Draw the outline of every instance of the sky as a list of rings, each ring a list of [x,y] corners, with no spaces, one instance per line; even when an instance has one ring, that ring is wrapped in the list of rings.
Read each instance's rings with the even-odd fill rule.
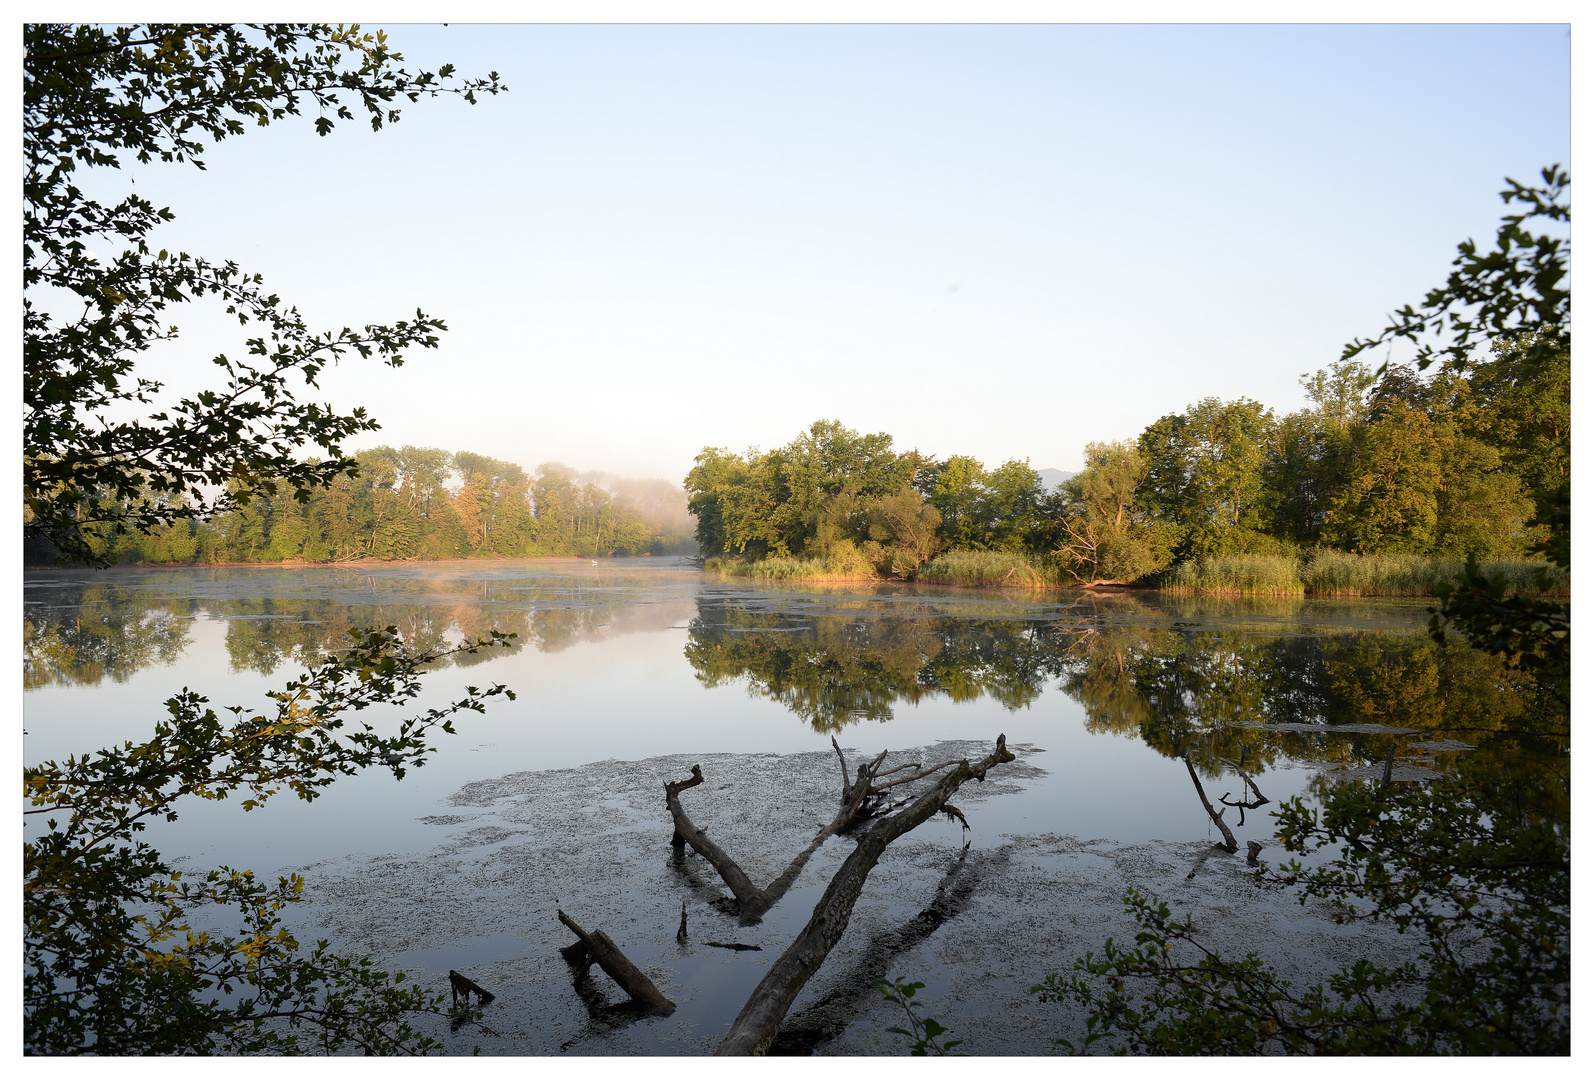
[[[453,63],[466,77],[496,70],[510,92],[469,106],[453,98],[419,102],[380,134],[357,122],[318,139],[308,118],[251,131],[210,151],[207,171],[165,164],[103,174],[93,182],[135,189],[178,215],[152,237],[157,246],[240,262],[322,328],[406,319],[419,308],[448,322],[441,349],[412,352],[398,371],[354,358],[322,378],[322,397],[341,409],[363,404],[384,428],[349,445],[411,444],[679,482],[703,447],[774,448],[821,418],[892,435],[899,449],[1078,470],[1086,442],[1134,438],[1150,423],[1206,397],[1252,397],[1282,414],[1305,406],[1299,378],[1336,360],[1346,340],[1381,329],[1387,313],[1442,282],[1459,240],[1493,238],[1504,176],[1525,180],[1570,157],[1570,41],[1566,25],[1062,26],[385,26],[409,67]],[[211,310],[182,311],[183,340],[149,359],[174,392],[215,384],[211,355],[241,351],[242,336]]]

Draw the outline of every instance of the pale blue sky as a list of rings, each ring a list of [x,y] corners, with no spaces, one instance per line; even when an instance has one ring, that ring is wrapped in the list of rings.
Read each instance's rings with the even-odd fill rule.
[[[1297,376],[1335,360],[1343,343],[1442,280],[1459,239],[1492,237],[1503,179],[1569,160],[1569,40],[1566,26],[614,27],[388,26],[408,62],[499,72],[511,93],[469,107],[451,100],[408,105],[402,122],[376,136],[356,123],[318,140],[306,120],[252,132],[210,153],[208,173],[172,165],[137,170],[137,188],[179,214],[158,244],[241,262],[318,323],[333,326],[406,317],[418,306],[450,323],[441,351],[414,354],[399,372],[356,359],[323,380],[334,405],[366,404],[385,430],[354,445],[411,443],[679,481],[702,446],[778,446],[819,417],[894,435],[898,447],[1075,470],[1086,441],[1134,437],[1149,423],[1206,395],[1253,397],[1283,413],[1303,405]],[[177,388],[209,378],[207,357],[239,340],[196,312],[178,355],[159,358]]]

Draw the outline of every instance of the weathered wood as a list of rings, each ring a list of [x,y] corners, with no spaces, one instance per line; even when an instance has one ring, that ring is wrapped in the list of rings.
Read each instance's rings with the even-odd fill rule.
[[[682,808],[679,798],[680,792],[703,783],[704,779],[700,765],[693,764],[691,779],[665,783],[666,804],[672,816],[676,835],[700,854],[712,865],[731,890],[744,917],[759,917],[772,905],[766,893],[757,887],[729,854],[707,837],[703,830],[694,824]]]
[[[602,930],[585,931],[560,909],[557,914],[560,921],[575,933],[587,950],[587,955],[626,992],[633,1001],[667,1015],[675,1011],[674,1003],[664,996],[646,975],[632,963]],[[567,950],[561,950],[569,960],[570,954]]]
[[[845,756],[833,734],[831,741],[840,761],[842,784],[841,799],[842,803],[849,803],[851,799],[851,788],[850,779]]]
[[[1189,755],[1185,754],[1182,759],[1186,765],[1201,802],[1212,821],[1216,824],[1225,839],[1224,849],[1232,854],[1238,850],[1238,844],[1233,834],[1223,818],[1223,811],[1215,810],[1207,797]]]
[[[1248,842],[1247,847],[1248,852],[1247,857],[1248,864],[1254,866],[1259,864],[1259,857],[1260,853],[1263,849],[1263,845],[1257,841],[1253,840]]]
[[[495,995],[485,989],[467,977],[456,971],[450,969],[449,976],[453,1001],[457,1004],[462,996],[469,1006],[471,993],[477,995],[480,1005],[485,1006],[495,999]]]
[[[762,946],[739,943],[724,943],[711,941],[704,943],[708,946],[737,951],[762,951]]]
[[[684,944],[687,940],[688,936],[687,927],[687,904],[683,899],[681,910],[681,915],[680,922],[676,937],[677,941]]]
[[[988,769],[1016,758],[1007,748],[1001,735],[992,754],[973,765],[965,761],[943,775],[936,785],[893,815],[881,819],[860,838],[856,847],[833,878],[804,929],[770,969],[749,998],[716,1052],[716,1056],[761,1055],[768,1049],[793,1002],[845,931],[854,905],[870,873],[889,844],[939,812],[963,783],[971,778],[983,781]]]

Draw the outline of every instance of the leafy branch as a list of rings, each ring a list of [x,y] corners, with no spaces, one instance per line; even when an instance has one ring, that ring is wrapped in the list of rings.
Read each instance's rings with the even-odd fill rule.
[[[481,712],[489,698],[515,695],[502,685],[469,688],[460,700],[410,716],[388,732],[345,717],[376,706],[406,706],[420,693],[420,670],[447,657],[508,645],[512,636],[499,633],[446,650],[413,650],[391,628],[353,632],[351,646],[269,695],[274,706],[258,713],[234,707],[230,724],[188,689],[171,699],[152,739],[24,769],[24,793],[34,814],[49,815],[43,834],[24,845],[25,1047],[32,1053],[290,1052],[300,1048],[299,1029],[309,1027],[323,1053],[353,1047],[367,1053],[422,1052],[440,1047],[410,1023],[416,1013],[450,1015],[441,998],[361,961],[336,956],[324,940],[307,952],[281,922],[281,909],[302,899],[303,879],[293,874],[268,887],[250,873],[223,867],[189,881],[137,835],[151,819],[177,820],[179,799],[222,800],[239,791],[246,812],[285,789],[309,802],[338,777],[379,765],[399,779],[434,753],[430,735],[453,732],[452,716],[463,711]],[[194,924],[195,915],[234,909],[242,924],[238,934],[215,934]]]
[[[1372,348],[1401,338],[1417,344],[1416,365],[1422,371],[1437,360],[1458,369],[1469,365],[1474,345],[1503,337],[1531,339],[1526,361],[1532,366],[1570,338],[1570,287],[1566,281],[1571,255],[1570,238],[1531,231],[1530,221],[1570,225],[1569,173],[1556,164],[1541,170],[1543,187],[1522,184],[1508,177],[1500,199],[1517,210],[1502,216],[1493,250],[1481,250],[1471,238],[1461,243],[1445,285],[1429,291],[1420,306],[1407,305],[1393,313],[1390,324],[1372,338],[1356,338],[1343,348],[1342,362]]]
[[[936,1041],[949,1031],[933,1018],[920,1018],[911,1003],[917,991],[926,985],[921,982],[908,983],[899,977],[893,980],[878,979],[874,985],[885,998],[898,1004],[906,1014],[911,1030],[897,1027],[887,1028],[889,1032],[902,1035],[913,1040],[910,1049],[911,1056],[948,1056],[953,1047],[960,1046],[963,1040]]]

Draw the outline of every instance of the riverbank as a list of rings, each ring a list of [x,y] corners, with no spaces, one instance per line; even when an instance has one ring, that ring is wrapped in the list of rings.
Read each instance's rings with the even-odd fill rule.
[[[1350,598],[1430,597],[1436,585],[1456,579],[1465,560],[1401,554],[1369,555],[1321,550],[1302,556],[1272,555],[1216,556],[1186,561],[1157,575],[1130,582],[1086,582],[1073,579],[1052,559],[1015,553],[978,551],[948,551],[929,561],[909,576],[897,577],[861,572],[853,560],[774,558],[759,560],[712,558],[705,560],[704,572],[755,579],[798,581],[819,584],[874,582],[900,580],[965,587],[996,587],[1044,590],[1153,589],[1177,595]],[[1504,576],[1509,594],[1570,596],[1570,572],[1539,559],[1501,559],[1482,562],[1485,573]]]
[[[1187,561],[1164,574],[1159,585],[1162,592],[1189,595],[1234,596],[1306,596],[1335,598],[1430,596],[1438,584],[1455,580],[1466,561],[1405,554],[1362,555],[1335,551],[1318,551],[1302,557],[1271,555],[1219,556]],[[1486,575],[1504,577],[1509,594],[1570,596],[1570,572],[1545,561],[1529,559],[1498,559],[1479,562]]]

